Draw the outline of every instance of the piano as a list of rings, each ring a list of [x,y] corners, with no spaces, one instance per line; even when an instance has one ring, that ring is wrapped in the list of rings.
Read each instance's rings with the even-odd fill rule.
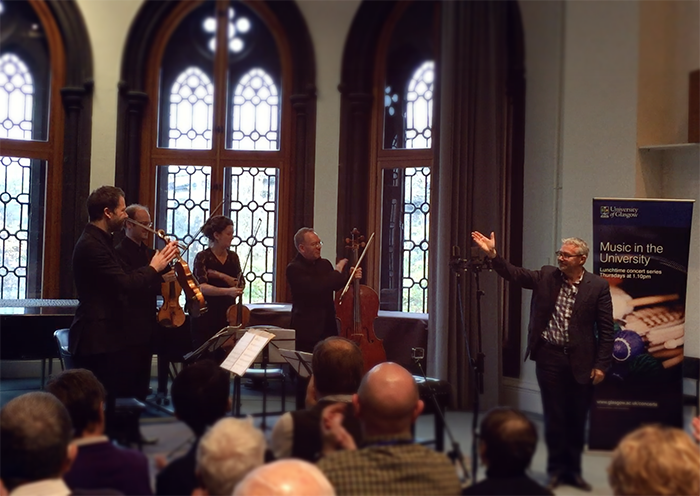
[[[41,383],[42,389],[45,381],[48,361],[48,374],[52,374],[52,359],[58,358],[58,350],[53,336],[54,330],[70,327],[79,300],[71,299],[5,299],[0,301],[0,360],[41,360]]]

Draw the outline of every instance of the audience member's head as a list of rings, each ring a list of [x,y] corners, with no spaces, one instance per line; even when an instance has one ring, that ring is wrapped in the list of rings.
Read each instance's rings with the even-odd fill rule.
[[[188,425],[195,435],[199,437],[205,432],[207,426],[213,425],[216,421],[225,416],[229,407],[229,394],[230,380],[229,373],[222,369],[213,360],[202,360],[184,368],[173,381],[171,392],[172,400],[176,416]]]
[[[613,453],[608,472],[609,483],[615,495],[700,495],[700,452],[689,436],[681,429],[657,425],[648,425],[640,428],[628,434],[622,439]]]
[[[88,432],[102,435],[104,431],[104,420],[103,403],[105,399],[105,389],[93,373],[85,369],[71,369],[63,372],[48,381],[46,385],[46,391],[57,397],[69,412],[73,425],[75,438],[80,438]]]
[[[365,434],[369,436],[380,435],[388,435],[410,433],[411,425],[422,411],[424,404],[420,399],[416,383],[412,376],[406,369],[395,363],[385,362],[374,367],[363,378],[357,394],[353,397],[356,413],[364,427]]]
[[[47,479],[59,478],[69,468],[71,460],[75,455],[75,446],[71,444],[73,429],[68,411],[55,396],[42,392],[31,392],[18,397],[7,403],[0,411],[0,478],[7,490],[12,491],[18,486]]]
[[[480,434],[481,438],[480,451],[483,463],[488,467],[499,472],[518,473],[524,472],[529,466],[536,450],[538,438],[535,426],[524,414],[517,410],[509,408],[494,408],[487,413],[480,425]]]
[[[252,420],[248,419],[223,418],[214,424],[204,435],[201,439],[197,449],[197,471],[202,485],[209,495],[230,495],[237,483],[248,473],[253,469],[263,464],[266,446],[263,433],[253,425]]]
[[[357,392],[363,373],[363,357],[360,349],[353,341],[337,336],[324,339],[315,345],[313,352],[312,365],[315,386],[319,399],[324,396],[335,394],[353,394]]]
[[[287,459],[278,461],[264,465],[250,472],[235,488],[232,496],[293,496],[297,495],[314,496],[335,496],[335,491],[325,475],[314,465],[298,459]]]

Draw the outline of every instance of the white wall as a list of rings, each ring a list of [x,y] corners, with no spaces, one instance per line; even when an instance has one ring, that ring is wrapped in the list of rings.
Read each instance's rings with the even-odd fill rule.
[[[317,109],[314,210],[314,227],[319,236],[331,245],[336,238],[339,149],[339,134],[340,94],[338,90],[340,79],[343,49],[352,20],[361,2],[357,0],[334,0],[324,1],[302,0],[297,3],[307,23],[315,48],[317,76]],[[333,258],[334,248],[330,246],[326,249],[325,256]]]
[[[92,46],[95,84],[94,88],[92,116],[93,121],[91,158],[90,191],[104,184],[114,184],[116,149],[116,131],[118,86],[122,56],[129,28],[142,2],[141,0],[76,0],[84,18]]]
[[[590,241],[592,237],[592,198],[598,196],[633,197],[635,192],[638,35],[638,4],[634,2],[524,2],[520,3],[525,32],[527,80],[526,117],[524,232],[524,266],[534,268],[554,262],[554,252],[559,246],[561,237],[578,236]],[[504,402],[531,411],[541,412],[541,407],[533,361],[524,362],[520,380],[506,379],[502,397]],[[530,292],[524,290],[523,313],[523,352],[526,345]]]

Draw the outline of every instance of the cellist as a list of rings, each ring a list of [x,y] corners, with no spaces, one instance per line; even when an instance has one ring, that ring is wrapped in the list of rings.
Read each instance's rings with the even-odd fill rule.
[[[338,335],[333,292],[343,288],[348,278],[343,273],[349,259],[342,259],[334,266],[329,260],[321,258],[322,242],[313,228],[303,227],[294,235],[294,241],[298,254],[287,267],[286,274],[292,295],[292,317],[291,326],[296,332],[296,347],[298,351],[312,352],[316,343],[330,336]],[[303,409],[306,390],[306,381],[298,380],[297,385],[297,409]],[[363,275],[360,267],[354,274],[359,280]]]
[[[208,311],[200,316],[191,320],[191,332],[194,349],[198,348],[209,338],[228,325],[227,318],[227,310],[243,292],[243,284],[239,285],[237,280],[241,272],[240,260],[236,252],[230,250],[230,246],[234,236],[233,220],[223,215],[216,215],[209,218],[202,228],[202,233],[209,239],[209,247],[196,255],[193,267],[193,274],[199,282],[201,291],[206,299]],[[225,357],[222,350],[214,359],[220,361]]]

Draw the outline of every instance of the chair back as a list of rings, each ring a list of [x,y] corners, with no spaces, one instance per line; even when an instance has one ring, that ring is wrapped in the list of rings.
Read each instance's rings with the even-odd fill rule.
[[[76,368],[71,354],[69,350],[69,331],[68,327],[63,329],[59,329],[54,332],[54,338],[57,346],[59,358],[62,366],[62,370],[72,369]]]

